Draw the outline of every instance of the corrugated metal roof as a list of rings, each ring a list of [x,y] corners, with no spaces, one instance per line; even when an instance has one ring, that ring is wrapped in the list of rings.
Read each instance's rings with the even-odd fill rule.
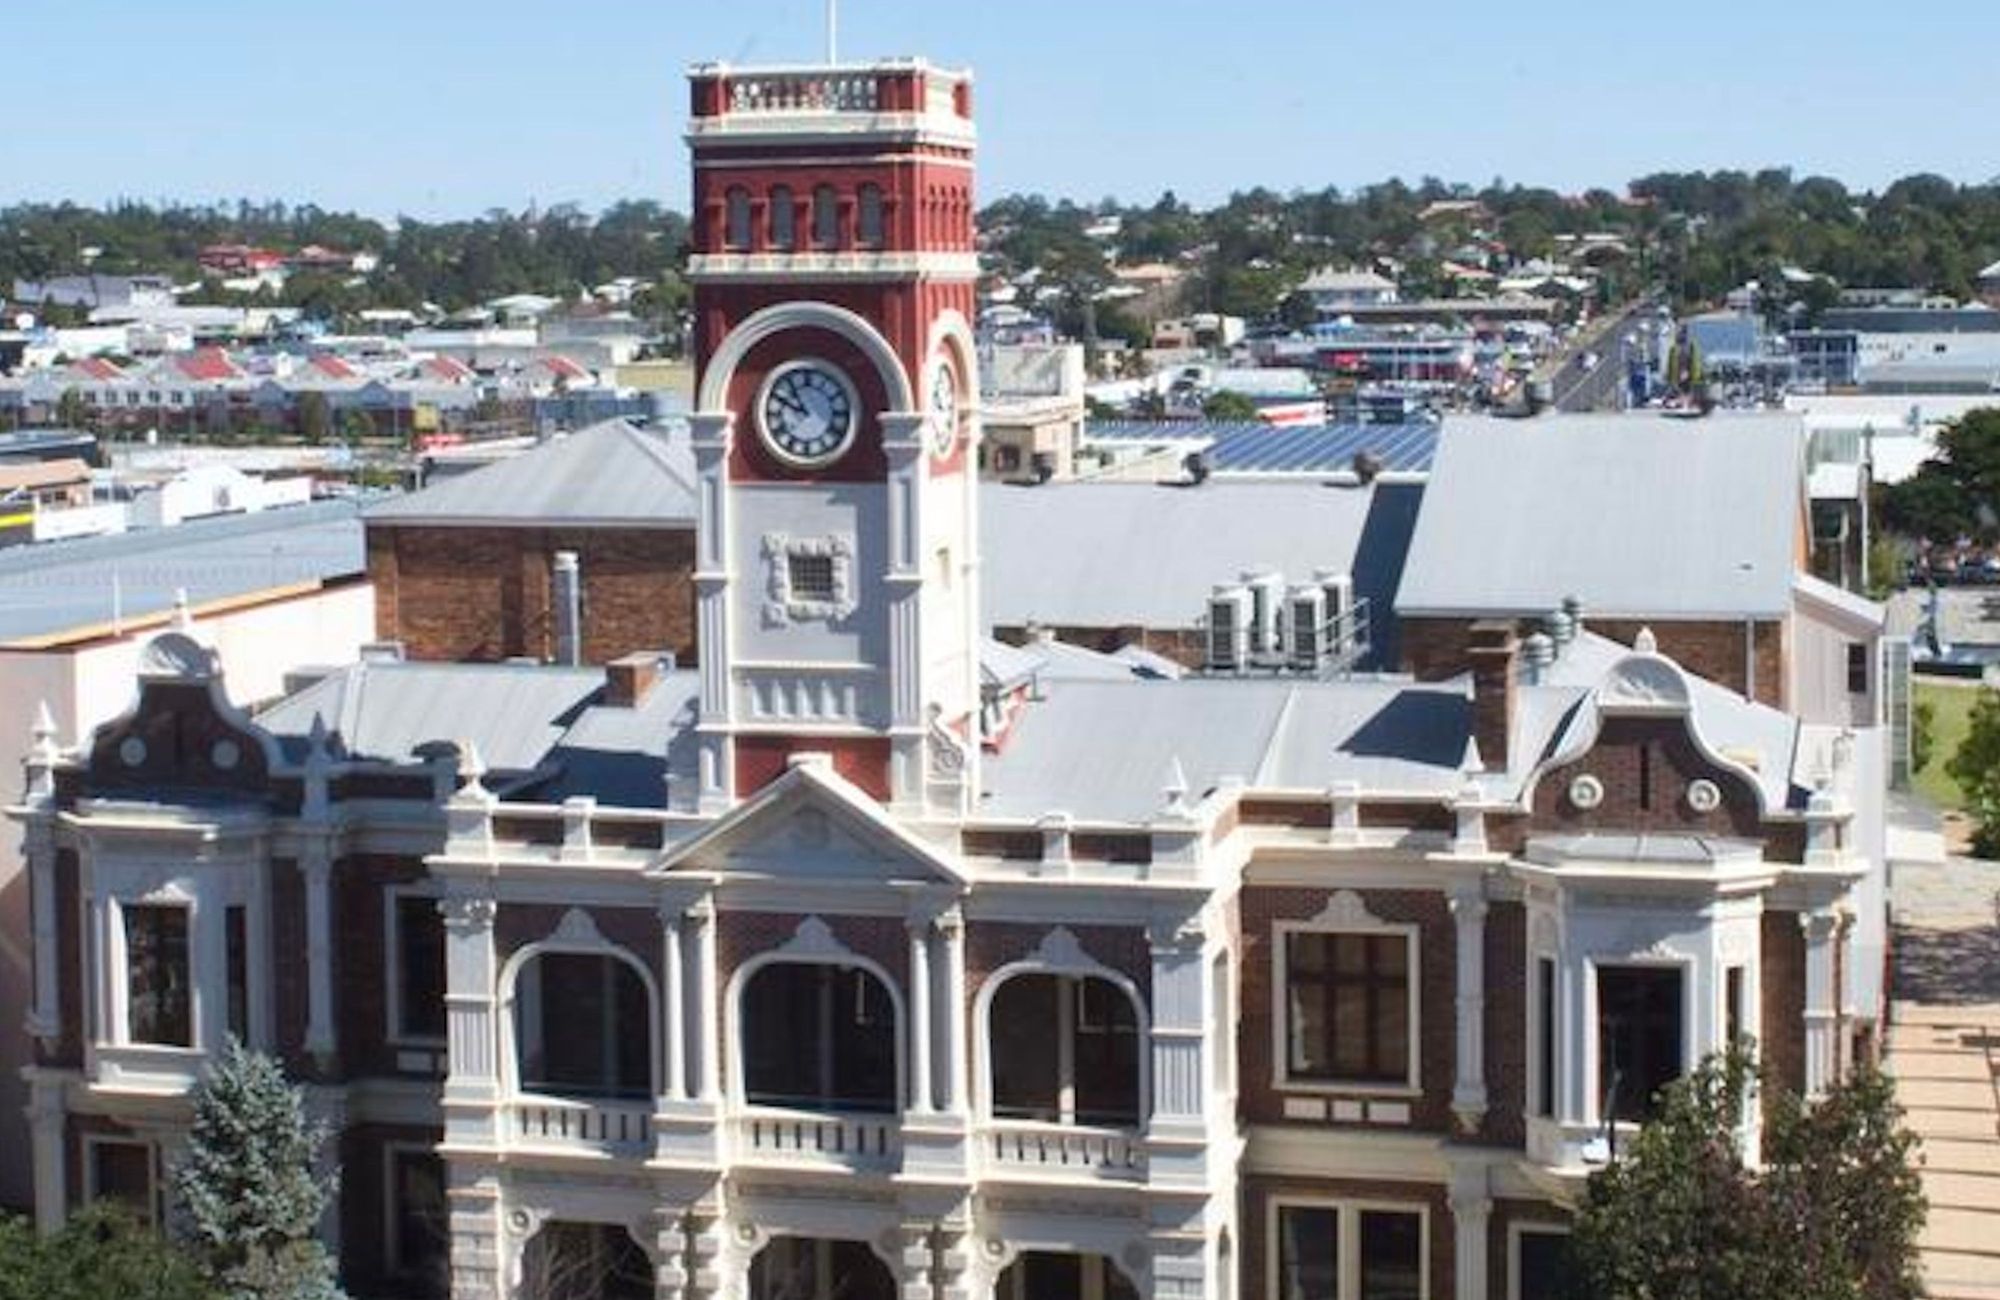
[[[1018,627],[1034,622],[1060,627],[1192,628],[1199,623],[1213,585],[1237,581],[1245,569],[1274,568],[1292,582],[1310,582],[1318,568],[1353,574],[1357,597],[1369,597],[1378,616],[1387,613],[1422,489],[1415,485],[1330,486],[1305,481],[1211,481],[1196,487],[1101,481],[983,489],[981,494],[982,590],[987,626]]]
[[[1181,421],[1101,421],[1087,424],[1084,441],[1183,443],[1200,444],[1214,473],[1323,475],[1352,470],[1355,457],[1363,452],[1375,457],[1386,472],[1423,473],[1430,470],[1438,442],[1438,426],[1426,420],[1397,423],[1350,423],[1279,427],[1261,422]]]
[[[1789,608],[1805,483],[1803,422],[1795,413],[1717,414],[1698,420],[1651,415],[1546,417],[1541,419],[1447,418],[1436,465],[1425,492],[1396,605],[1400,616],[1541,613],[1576,595],[1590,615],[1667,618],[1776,617]]]
[[[687,435],[639,428],[623,420],[611,420],[553,440],[514,457],[374,506],[366,514],[370,521],[437,524],[474,523],[501,525],[596,524],[692,527],[696,515],[695,470]]]
[[[195,606],[276,588],[353,576],[365,571],[365,552],[358,505],[350,501],[333,501],[185,522],[168,528],[0,549],[0,643],[37,638],[170,611],[180,590]]]

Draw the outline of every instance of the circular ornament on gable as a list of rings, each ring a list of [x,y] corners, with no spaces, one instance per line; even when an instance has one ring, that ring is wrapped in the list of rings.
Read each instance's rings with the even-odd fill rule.
[[[1605,791],[1602,783],[1595,775],[1583,774],[1573,778],[1568,788],[1568,798],[1573,806],[1581,810],[1593,810],[1602,804]]]
[[[128,767],[137,767],[144,763],[147,757],[148,751],[145,741],[137,736],[128,736],[119,743],[118,752],[120,760]]]
[[[235,740],[225,738],[216,741],[211,750],[210,757],[213,764],[217,769],[227,771],[235,769],[241,759],[241,749]]]
[[[1697,779],[1688,786],[1686,793],[1686,800],[1691,810],[1697,813],[1705,814],[1715,811],[1721,804],[1721,793],[1716,783],[1706,779]]]

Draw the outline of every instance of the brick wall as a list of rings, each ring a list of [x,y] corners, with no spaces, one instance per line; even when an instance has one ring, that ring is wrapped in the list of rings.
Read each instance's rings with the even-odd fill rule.
[[[1519,1148],[1525,1145],[1526,1029],[1526,911],[1520,902],[1491,902],[1486,920],[1484,963],[1484,1060],[1488,1107],[1479,1137],[1485,1143]]]
[[[1247,887],[1241,892],[1241,1004],[1238,1047],[1240,1111],[1246,1123],[1284,1123],[1285,1092],[1276,1087],[1274,1018],[1282,1012],[1282,990],[1273,988],[1276,921],[1305,921],[1323,910],[1334,891],[1326,889]],[[1386,922],[1419,925],[1419,1096],[1410,1099],[1410,1128],[1441,1132],[1449,1130],[1455,1047],[1455,931],[1443,893],[1408,890],[1356,890],[1372,914]],[[1297,1095],[1319,1097],[1325,1094],[1301,1090]]]
[[[550,602],[550,575],[556,551],[577,551],[583,582],[583,658],[596,665],[635,651],[671,650],[682,664],[693,664],[696,654],[693,534],[682,529],[568,529],[369,526],[368,563],[376,594],[378,636],[402,642],[409,659],[432,661],[492,661],[519,655],[548,660],[555,653],[555,630]]]
[[[1762,915],[1760,948],[1761,1010],[1761,1039],[1759,1050],[1778,1081],[1793,1092],[1804,1089],[1805,938],[1796,912],[1767,911]]]
[[[395,1053],[387,1040],[388,969],[385,924],[386,891],[391,885],[418,883],[426,876],[422,862],[416,859],[361,855],[340,860],[333,869],[334,943],[331,956],[340,1072],[347,1077],[396,1074]]]
[[[1021,923],[987,921],[967,926],[967,997],[975,1000],[993,973],[1032,954],[1055,926]],[[1151,1001],[1151,951],[1143,928],[1099,925],[1067,925],[1087,955],[1131,980],[1148,1009]],[[968,1024],[972,1024],[971,1006],[967,1006]]]
[[[1642,627],[1651,627],[1659,650],[1694,674],[1742,693],[1746,685],[1743,622],[1734,620],[1596,619],[1585,613],[1585,629],[1630,646]],[[1468,667],[1471,619],[1417,617],[1400,620],[1401,667],[1422,681],[1440,680],[1461,674]],[[1760,621],[1755,625],[1756,699],[1784,707],[1788,704],[1787,650],[1782,621]]]

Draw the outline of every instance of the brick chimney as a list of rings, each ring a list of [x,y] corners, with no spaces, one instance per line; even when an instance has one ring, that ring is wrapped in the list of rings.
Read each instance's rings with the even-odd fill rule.
[[[661,656],[656,652],[637,652],[612,660],[605,665],[606,683],[602,702],[609,707],[634,708],[643,701],[661,675]]]
[[[1481,620],[1470,625],[1468,656],[1473,682],[1473,731],[1484,769],[1490,771],[1503,770],[1508,766],[1516,690],[1516,664],[1520,643],[1513,624],[1505,620]]]

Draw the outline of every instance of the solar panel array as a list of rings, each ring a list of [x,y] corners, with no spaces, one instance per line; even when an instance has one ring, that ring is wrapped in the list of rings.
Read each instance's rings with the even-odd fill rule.
[[[1259,422],[1158,421],[1092,421],[1085,426],[1084,441],[1183,443],[1203,445],[1214,472],[1324,474],[1351,469],[1356,454],[1371,453],[1387,472],[1429,472],[1438,442],[1438,425],[1427,420],[1398,423],[1348,423],[1283,428]]]

